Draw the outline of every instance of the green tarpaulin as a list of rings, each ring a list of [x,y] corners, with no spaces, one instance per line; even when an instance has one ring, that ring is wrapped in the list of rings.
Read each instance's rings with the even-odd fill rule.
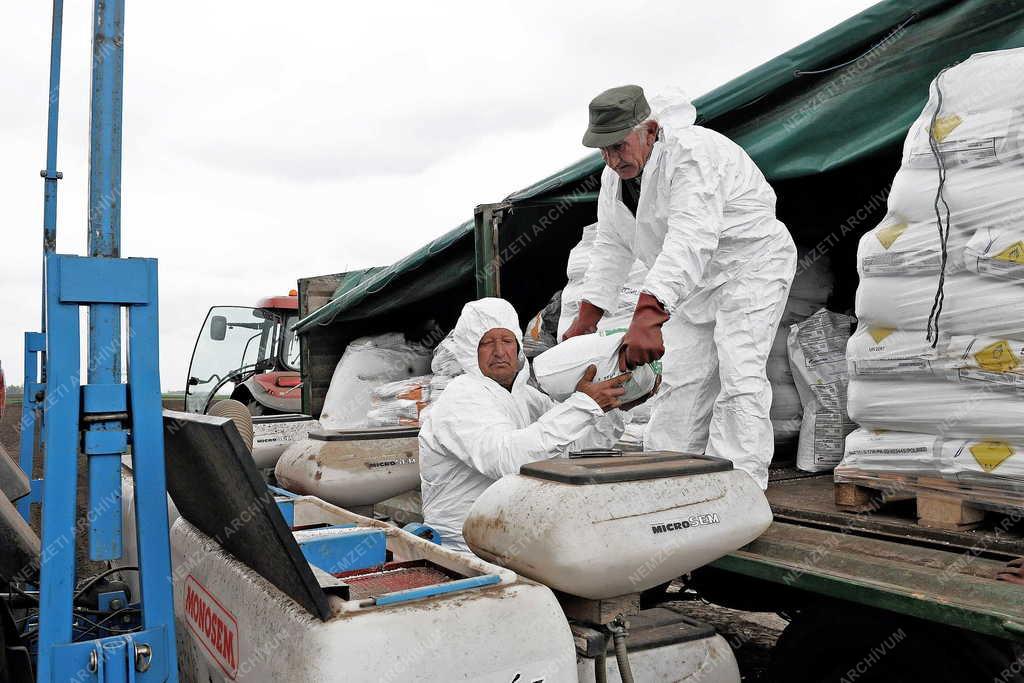
[[[885,183],[897,169],[899,145],[927,98],[928,84],[937,72],[978,52],[1024,46],[1024,0],[907,1],[889,0],[867,10],[696,100],[698,123],[722,132],[746,148],[779,194],[779,214],[800,242],[811,246],[828,236],[845,217],[864,214],[856,228],[862,233],[884,207]],[[473,223],[467,222],[402,260],[360,281],[341,286],[332,301],[297,324],[300,333],[318,324],[360,320],[397,311],[438,296],[463,296],[474,291]],[[572,205],[557,229],[559,236],[536,241],[535,246],[554,253],[575,242],[583,225],[593,220],[595,194],[602,160],[595,154],[507,198],[513,209],[502,226],[503,243],[525,233],[527,225],[536,225],[538,207]],[[540,277],[524,255],[502,275],[502,296],[536,311],[564,277],[564,257],[549,262]]]

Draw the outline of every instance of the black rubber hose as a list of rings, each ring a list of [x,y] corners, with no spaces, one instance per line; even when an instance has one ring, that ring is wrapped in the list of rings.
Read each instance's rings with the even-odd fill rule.
[[[634,683],[634,680],[628,658],[628,653],[626,643],[628,633],[625,626],[625,622],[619,617],[609,627],[613,636],[614,649],[622,683]]]
[[[599,653],[595,659],[595,683],[607,683],[607,674],[606,655],[603,653]]]

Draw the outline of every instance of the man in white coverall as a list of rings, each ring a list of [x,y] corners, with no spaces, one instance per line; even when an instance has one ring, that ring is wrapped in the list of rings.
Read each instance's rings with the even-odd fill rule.
[[[696,114],[688,102],[673,103],[653,117],[642,88],[632,85],[605,90],[590,103],[590,122],[582,144],[600,149],[606,163],[598,201],[598,231],[582,286],[579,312],[564,338],[594,331],[605,311],[611,310],[636,258],[649,268],[620,352],[620,368],[630,369],[663,357],[664,383],[645,434],[645,449],[704,453],[729,459],[765,488],[774,442],[769,413],[773,394],[764,368],[795,272],[796,252],[791,236],[775,215],[776,195],[750,157],[736,144],[716,132],[692,124]]]
[[[530,385],[518,317],[512,305],[502,299],[486,298],[465,304],[454,331],[453,351],[465,374],[453,379],[425,417],[419,436],[423,512],[425,523],[440,532],[445,546],[469,552],[462,535],[462,525],[473,503],[488,486],[504,475],[517,473],[522,464],[565,455],[570,450],[612,447],[622,434],[624,422],[618,409],[628,373],[599,383],[592,382],[597,368],[589,367],[570,398],[559,404]]]

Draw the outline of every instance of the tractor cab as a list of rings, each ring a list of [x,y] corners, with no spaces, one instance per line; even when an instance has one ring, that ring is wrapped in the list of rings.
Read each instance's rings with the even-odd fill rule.
[[[215,306],[210,309],[200,330],[191,359],[186,387],[185,407],[188,412],[206,413],[217,400],[232,398],[245,404],[253,415],[268,415],[298,413],[301,408],[301,388],[299,342],[290,329],[297,317],[298,303],[297,291],[293,290],[286,296],[272,296],[260,300],[255,307],[235,306]]]

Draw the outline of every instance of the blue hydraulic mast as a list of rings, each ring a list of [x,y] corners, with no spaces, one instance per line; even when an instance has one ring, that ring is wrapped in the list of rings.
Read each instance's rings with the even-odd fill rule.
[[[37,418],[41,416],[36,396],[42,389],[41,382],[45,382],[45,361],[45,336],[46,326],[45,303],[45,261],[47,256],[56,250],[57,181],[64,176],[56,169],[62,27],[63,0],[53,0],[52,27],[48,100],[46,166],[40,173],[44,180],[43,259],[41,322],[40,332],[25,332],[25,346],[22,419],[22,429],[19,447],[19,465],[32,482],[31,494],[17,501],[17,507],[21,515],[28,521],[30,517],[31,503],[38,502],[41,492],[41,480],[32,480],[34,457],[37,450],[36,434]]]
[[[158,357],[158,296],[156,259],[120,259],[121,160],[124,27],[124,0],[94,0],[89,166],[88,257],[56,254],[50,241],[45,246],[45,381],[42,399],[44,472],[42,498],[42,543],[37,680],[48,683],[62,681],[140,682],[177,681]],[[79,453],[85,454],[89,473],[89,549],[92,560],[110,560],[122,557],[120,457],[130,451],[134,482],[135,519],[141,598],[141,628],[130,633],[85,628],[93,639],[75,638],[76,567],[75,562],[77,470]],[[81,337],[80,308],[88,308],[88,372],[80,367]],[[127,309],[127,340],[122,350],[121,309]],[[121,373],[123,350],[126,354],[127,383]],[[54,33],[59,56],[59,32]]]

